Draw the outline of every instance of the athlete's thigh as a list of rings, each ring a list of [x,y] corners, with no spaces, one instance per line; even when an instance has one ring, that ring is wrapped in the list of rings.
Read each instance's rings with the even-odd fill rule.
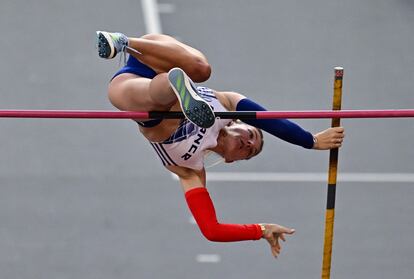
[[[108,95],[109,99],[113,105],[117,108],[121,110],[128,111],[149,111],[154,109],[155,105],[152,100],[150,96],[150,89],[151,79],[141,77],[131,73],[124,73],[115,77],[110,83],[108,89]]]
[[[140,38],[157,41],[162,41],[173,42],[182,47],[194,55],[197,56],[201,57],[207,60],[205,55],[200,51],[190,46],[183,43],[172,37],[168,35],[162,34],[147,34],[143,36]]]

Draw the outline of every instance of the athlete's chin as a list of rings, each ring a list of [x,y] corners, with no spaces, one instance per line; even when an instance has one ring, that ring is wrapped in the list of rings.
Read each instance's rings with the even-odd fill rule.
[[[227,163],[231,163],[237,161],[243,160],[245,158],[240,158],[236,156],[225,156],[225,162]]]

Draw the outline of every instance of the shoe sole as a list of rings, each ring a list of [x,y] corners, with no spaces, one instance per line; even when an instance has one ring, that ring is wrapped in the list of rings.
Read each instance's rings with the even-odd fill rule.
[[[112,38],[110,36],[108,32],[98,31],[96,32],[97,36],[97,39],[98,53],[101,58],[110,59],[116,56],[116,51],[112,42]]]
[[[173,68],[168,72],[168,76],[169,82],[174,92],[178,99],[183,112],[187,119],[191,122],[200,127],[204,128],[208,128],[212,126],[215,121],[215,117],[214,113],[209,104],[198,95],[195,86],[191,80],[184,71],[179,68]]]

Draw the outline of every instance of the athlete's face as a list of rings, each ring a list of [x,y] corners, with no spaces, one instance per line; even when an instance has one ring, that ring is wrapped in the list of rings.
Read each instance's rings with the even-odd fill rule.
[[[232,162],[238,160],[250,159],[256,155],[260,152],[263,144],[263,140],[261,132],[256,128],[247,124],[238,122],[232,122],[232,124],[225,127],[225,131],[223,140],[225,145],[224,152],[224,157],[226,162]]]

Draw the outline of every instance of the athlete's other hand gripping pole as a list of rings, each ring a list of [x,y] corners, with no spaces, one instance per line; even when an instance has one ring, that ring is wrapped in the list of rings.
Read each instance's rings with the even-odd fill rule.
[[[337,176],[338,154],[338,147],[330,150],[329,164],[329,168],[327,202],[327,207],[325,221],[324,252],[323,250],[322,278],[323,279],[330,279],[331,259],[333,238],[334,226],[334,216],[335,200],[336,184]],[[335,67],[334,91],[333,102],[333,110],[340,110],[341,108],[342,91],[343,67]],[[338,127],[340,124],[340,118],[333,118],[331,123],[331,127]]]

